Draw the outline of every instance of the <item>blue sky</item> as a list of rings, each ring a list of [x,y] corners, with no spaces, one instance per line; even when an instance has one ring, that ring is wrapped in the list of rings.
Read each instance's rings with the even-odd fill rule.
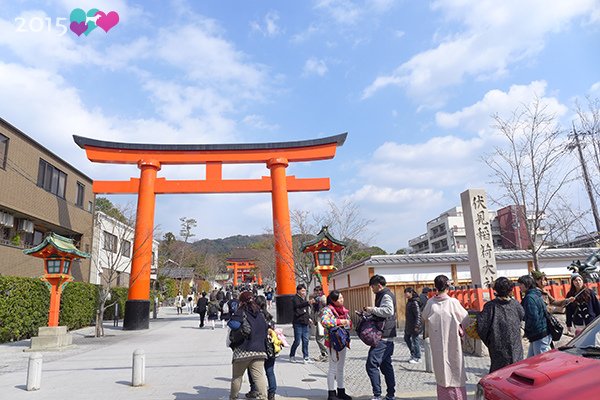
[[[257,1],[146,1],[24,0],[0,2],[0,115],[95,179],[126,179],[139,174],[135,167],[92,164],[70,138],[74,134],[113,141],[168,143],[216,143],[302,140],[348,132],[348,139],[332,161],[290,165],[288,173],[301,177],[331,177],[331,192],[290,194],[290,208],[324,212],[328,200],[356,202],[365,218],[374,220],[370,228],[371,243],[392,252],[407,245],[407,240],[425,232],[425,222],[459,203],[459,193],[472,186],[495,192],[482,158],[496,141],[490,115],[508,116],[517,107],[537,97],[566,124],[573,119],[575,99],[600,96],[600,2],[596,0],[416,1],[371,0]],[[261,233],[272,227],[270,196],[266,194],[242,195],[198,195],[158,196],[156,218],[160,232],[177,231],[181,215],[198,219],[197,238]],[[58,26],[76,8],[118,12],[120,22],[106,33],[99,28],[78,38],[71,30],[62,35]],[[269,173],[263,165],[225,167],[224,178],[256,178]],[[203,167],[165,167],[158,175],[174,178],[203,177]],[[131,196],[109,196],[116,203],[135,202]],[[39,19],[52,23],[37,33]]]

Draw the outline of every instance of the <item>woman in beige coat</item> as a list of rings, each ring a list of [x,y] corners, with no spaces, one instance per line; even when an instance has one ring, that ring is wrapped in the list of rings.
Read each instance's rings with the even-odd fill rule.
[[[468,313],[457,299],[448,296],[448,277],[440,275],[435,278],[434,283],[438,293],[428,301],[422,313],[425,329],[425,333],[430,339],[433,367],[437,385],[437,400],[467,400],[466,387],[466,376],[461,339],[464,334],[464,329],[469,323]]]

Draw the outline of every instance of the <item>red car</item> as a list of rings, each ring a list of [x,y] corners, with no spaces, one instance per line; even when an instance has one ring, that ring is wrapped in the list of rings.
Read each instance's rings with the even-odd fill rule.
[[[559,348],[519,362],[508,366],[489,374],[478,382],[475,400],[543,400],[600,399],[600,318],[597,318],[577,337],[572,340],[566,345]]]

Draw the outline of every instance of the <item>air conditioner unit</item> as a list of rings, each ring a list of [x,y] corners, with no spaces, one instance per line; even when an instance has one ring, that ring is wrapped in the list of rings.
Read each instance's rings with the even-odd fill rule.
[[[25,219],[21,219],[23,220],[19,220],[18,229],[19,231],[23,231],[29,233],[33,233],[34,231],[34,226],[33,222]]]
[[[10,214],[5,212],[0,212],[0,226],[11,228],[14,226],[14,219],[13,215]]]

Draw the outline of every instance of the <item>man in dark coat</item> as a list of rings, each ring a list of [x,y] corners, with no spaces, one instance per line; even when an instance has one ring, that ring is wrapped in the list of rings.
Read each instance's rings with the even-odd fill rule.
[[[422,330],[421,305],[418,293],[411,287],[405,289],[404,293],[407,300],[406,307],[406,313],[404,339],[410,351],[411,357],[408,361],[409,363],[414,364],[421,362],[420,340],[419,335]]]
[[[197,309],[200,316],[200,323],[199,327],[202,328],[204,327],[204,321],[206,314],[208,301],[206,292],[202,292],[202,294],[197,303]]]
[[[307,292],[306,286],[300,283],[297,287],[297,291],[296,295],[292,300],[294,314],[293,319],[294,341],[290,349],[290,362],[296,362],[295,355],[296,350],[302,341],[302,350],[304,363],[310,363],[314,362],[309,357],[308,349],[309,339],[309,324],[311,323],[310,314],[310,306],[314,303],[314,299],[306,300]]]

